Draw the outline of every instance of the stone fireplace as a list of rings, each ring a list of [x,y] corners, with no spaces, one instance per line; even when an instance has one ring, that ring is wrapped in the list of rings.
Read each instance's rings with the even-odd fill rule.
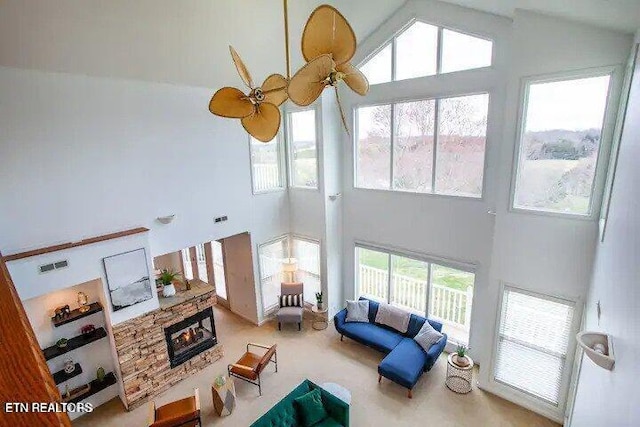
[[[164,328],[165,337],[167,344],[168,353],[171,369],[185,362],[193,357],[217,344],[217,340],[215,330],[215,326],[212,308],[210,307],[174,324]]]
[[[113,332],[126,404],[129,409],[137,407],[187,377],[201,370],[222,358],[223,354],[222,346],[217,343],[212,307],[216,298],[211,286],[211,291],[198,295],[185,296],[173,299],[163,299],[161,308],[114,326]],[[169,346],[168,336],[171,341],[177,345]],[[173,356],[170,353],[173,346]]]

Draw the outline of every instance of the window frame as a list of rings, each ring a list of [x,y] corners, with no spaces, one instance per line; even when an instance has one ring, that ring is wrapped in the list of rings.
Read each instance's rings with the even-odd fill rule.
[[[405,25],[395,32],[379,46],[361,60],[357,65],[358,70],[388,46],[391,45],[391,80],[386,82],[377,83],[371,86],[384,85],[408,80],[428,78],[433,78],[446,75],[469,72],[494,68],[496,57],[496,40],[493,36],[489,35],[461,29],[453,26],[445,25],[421,18],[414,17],[408,21]],[[397,62],[396,64],[397,38],[417,22],[436,27],[437,28],[436,51],[436,74],[420,76],[398,80],[396,78]],[[486,41],[491,42],[492,46],[491,55],[491,63],[487,66],[442,73],[443,43],[443,33],[444,29]]]
[[[564,364],[558,401],[557,405],[543,398],[496,379],[496,367],[501,324],[505,290],[509,290],[531,296],[550,301],[573,305],[573,315],[569,337],[575,336],[579,329],[583,313],[583,305],[581,297],[572,297],[551,293],[545,293],[529,289],[506,282],[500,281],[498,300],[495,322],[494,334],[491,352],[489,376],[489,382],[504,392],[512,395],[516,393],[524,399],[530,407],[544,408],[554,414],[559,415],[564,412],[567,402],[569,389],[577,345],[575,340],[569,339]]]
[[[255,181],[252,152],[252,145],[251,141],[253,137],[249,134],[247,134],[248,138],[249,152],[249,157],[250,173],[252,194],[257,195],[287,191],[286,166],[285,158],[286,154],[284,144],[285,146],[285,137],[281,128],[275,136],[278,142],[278,174],[280,181],[280,186],[263,190],[256,190],[255,185]]]
[[[389,268],[387,284],[387,289],[388,301],[384,301],[389,304],[392,299],[392,256],[402,257],[424,262],[428,264],[427,285],[425,303],[425,314],[423,317],[429,318],[429,312],[430,296],[432,284],[432,265],[435,264],[439,266],[453,269],[472,274],[474,275],[473,298],[471,312],[468,317],[472,320],[475,307],[473,303],[476,297],[476,287],[478,272],[478,266],[472,263],[444,258],[394,247],[359,240],[355,240],[353,248],[354,284],[354,298],[360,298],[360,278],[358,272],[359,261],[358,252],[358,248],[384,253],[388,256]],[[471,343],[473,335],[473,330],[470,325],[467,346]],[[457,341],[448,336],[447,344],[454,345],[460,344]],[[416,314],[414,311],[409,312]]]
[[[284,241],[287,245],[286,249],[287,257],[290,257],[291,249],[289,243],[289,234],[284,234],[258,244],[257,243],[258,266],[258,279],[260,294],[260,302],[262,309],[263,318],[267,318],[275,312],[277,307],[277,302],[274,306],[265,307],[264,294],[264,288],[262,283],[263,277],[263,266],[260,258],[261,254],[261,248],[267,246],[271,245],[275,243]]]
[[[485,201],[486,197],[487,172],[491,138],[490,138],[493,115],[491,108],[493,97],[493,91],[488,85],[485,90],[476,90],[452,93],[444,93],[418,97],[391,98],[387,101],[368,103],[364,102],[352,104],[353,129],[352,142],[352,153],[353,159],[352,170],[353,176],[352,189],[360,191],[378,191],[423,196],[449,198],[458,200]],[[444,99],[450,99],[478,95],[487,95],[487,126],[485,132],[485,143],[481,189],[481,195],[473,196],[467,194],[459,195],[435,192],[437,167],[437,150],[439,129],[440,101]],[[395,105],[405,103],[431,100],[435,102],[434,119],[434,142],[432,172],[431,192],[422,192],[393,189],[393,173],[395,134]],[[358,135],[359,118],[358,109],[362,108],[391,105],[390,125],[391,129],[390,152],[390,188],[370,188],[357,186],[358,174]]]
[[[509,199],[509,212],[516,213],[579,220],[594,220],[599,214],[597,207],[601,201],[603,186],[602,178],[606,171],[611,145],[611,125],[614,103],[617,98],[615,94],[619,70],[617,66],[600,67],[555,73],[543,74],[528,76],[521,79],[519,93],[519,102],[517,119],[514,151],[513,155]],[[518,179],[520,175],[520,163],[522,158],[523,138],[526,125],[526,119],[529,97],[529,87],[534,84],[541,83],[549,83],[597,77],[601,77],[609,75],[609,83],[602,122],[600,141],[598,148],[598,154],[590,194],[589,209],[586,214],[553,211],[541,209],[535,209],[523,207],[516,207],[515,203]]]
[[[325,292],[323,291],[322,258],[322,245],[321,240],[305,236],[299,234],[291,233],[289,236],[289,255],[295,257],[293,250],[293,240],[297,240],[302,241],[309,243],[317,244],[318,248],[318,260],[319,274],[320,292]],[[303,297],[304,302],[310,305],[314,305],[315,301],[306,301]]]
[[[308,106],[310,107],[287,108],[283,114],[285,118],[284,125],[284,138],[286,142],[287,171],[286,171],[288,186],[291,189],[316,191],[320,191],[321,184],[320,179],[320,158],[321,156],[319,140],[319,122],[320,116],[316,106]],[[307,111],[314,111],[314,125],[316,157],[316,177],[317,183],[316,187],[308,186],[295,185],[293,177],[294,173],[293,144],[293,135],[291,122],[292,114]]]

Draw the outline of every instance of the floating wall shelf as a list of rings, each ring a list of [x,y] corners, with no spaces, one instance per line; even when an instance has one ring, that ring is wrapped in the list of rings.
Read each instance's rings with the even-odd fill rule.
[[[96,379],[92,380],[89,384],[89,389],[85,392],[81,394],[74,396],[69,399],[65,399],[63,396],[63,401],[69,403],[77,403],[103,390],[112,385],[116,384],[117,381],[115,375],[111,372],[105,375],[104,381],[99,381]]]
[[[55,383],[56,385],[66,381],[74,377],[79,375],[83,372],[81,367],[79,363],[75,363],[75,368],[73,372],[69,373],[67,373],[64,369],[57,372],[52,375]]]
[[[90,336],[80,335],[70,339],[65,347],[59,347],[56,345],[43,349],[43,352],[46,360],[49,360],[98,340],[107,336],[106,330],[101,327],[95,330]]]
[[[589,331],[584,331],[579,333],[578,333],[576,337],[579,345],[582,347],[585,353],[594,363],[603,368],[608,370],[612,370],[615,363],[614,353],[611,336],[605,333]],[[601,352],[595,350],[600,347]]]
[[[51,318],[54,327],[58,327],[80,319],[103,310],[103,308],[99,302],[95,302],[90,304],[89,310],[85,312],[81,312],[79,308],[71,311],[70,315],[61,319],[57,319],[54,317]]]

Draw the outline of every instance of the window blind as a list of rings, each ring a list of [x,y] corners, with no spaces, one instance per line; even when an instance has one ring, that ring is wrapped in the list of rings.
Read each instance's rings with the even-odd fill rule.
[[[298,270],[296,274],[297,280],[304,283],[304,301],[312,304],[316,303],[315,292],[321,292],[320,267],[320,243],[293,237],[292,241],[293,255],[298,260]]]
[[[540,295],[534,295],[510,288],[505,288],[502,303],[494,376],[496,380],[557,406],[560,399],[560,393],[566,366],[566,358],[571,335],[574,310],[574,303]]]

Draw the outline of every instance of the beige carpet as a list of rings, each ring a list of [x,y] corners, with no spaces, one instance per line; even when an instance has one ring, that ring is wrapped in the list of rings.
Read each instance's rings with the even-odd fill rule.
[[[339,383],[352,392],[351,426],[557,426],[557,424],[532,412],[476,388],[468,395],[458,395],[448,390],[444,384],[446,368],[446,355],[442,356],[431,371],[424,374],[414,389],[412,399],[407,398],[405,389],[387,380],[377,384],[377,366],[383,358],[382,354],[346,338],[342,343],[332,324],[324,331],[313,331],[310,321],[306,321],[302,333],[293,325],[286,325],[280,333],[272,321],[258,328],[224,309],[215,308],[216,327],[219,340],[224,346],[225,357],[204,370],[184,380],[156,399],[157,405],[188,396],[194,387],[198,387],[200,392],[204,426],[248,426],[304,379],[308,378],[316,383],[331,382]],[[226,373],[226,364],[235,362],[243,353],[247,342],[278,343],[278,374],[270,365],[262,375],[263,395],[259,398],[257,386],[236,380],[237,404],[234,414],[220,419],[214,414],[210,387],[213,380],[218,374]],[[74,426],[105,426],[122,427],[145,426],[147,407],[143,406],[130,412],[125,411],[121,401],[117,398],[74,421]]]

